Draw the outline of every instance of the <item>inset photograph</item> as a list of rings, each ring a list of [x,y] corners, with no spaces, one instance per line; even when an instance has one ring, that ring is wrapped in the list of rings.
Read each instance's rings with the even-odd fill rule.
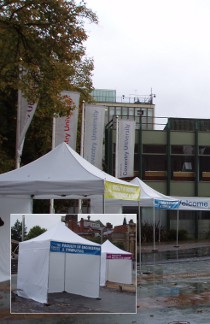
[[[66,215],[50,214],[11,214],[11,305],[10,310],[12,314],[50,313],[61,314],[87,314],[96,313],[129,314],[137,312],[137,273],[136,264],[137,228],[136,224],[137,220],[135,214],[70,214]]]

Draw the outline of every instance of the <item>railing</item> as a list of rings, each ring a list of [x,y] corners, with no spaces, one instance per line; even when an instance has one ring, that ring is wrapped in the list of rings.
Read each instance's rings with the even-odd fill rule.
[[[119,97],[108,96],[104,95],[94,95],[93,97],[96,102],[100,102],[115,103],[125,103],[144,104],[153,104],[153,96],[149,95],[134,96],[128,97],[127,97],[123,95]]]

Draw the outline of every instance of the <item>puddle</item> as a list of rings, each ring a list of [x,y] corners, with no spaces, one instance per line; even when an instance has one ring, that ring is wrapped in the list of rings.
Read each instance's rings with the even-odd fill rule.
[[[177,248],[177,250],[168,251],[164,251],[147,253],[142,253],[142,263],[151,263],[158,262],[171,261],[175,261],[183,259],[188,259],[204,257],[210,257],[210,245],[209,247],[205,247],[185,249],[184,250]]]
[[[204,247],[200,248],[195,248],[184,250],[164,251],[153,253],[144,253],[142,260],[140,280],[137,292],[140,300],[143,298],[154,298],[152,299],[161,298],[166,298],[165,303],[173,297],[178,298],[181,306],[183,306],[187,299],[192,300],[197,298],[196,303],[199,298],[198,296],[205,296],[205,294],[210,294],[210,247]],[[183,305],[181,304],[181,300],[183,301]]]
[[[138,294],[141,298],[141,296],[146,297],[162,297],[177,296],[186,295],[199,294],[210,291],[210,281],[206,282],[208,281],[198,282],[189,281],[187,282],[178,283],[168,282],[161,282],[157,283],[157,282],[150,284],[144,285],[139,287],[138,292]]]

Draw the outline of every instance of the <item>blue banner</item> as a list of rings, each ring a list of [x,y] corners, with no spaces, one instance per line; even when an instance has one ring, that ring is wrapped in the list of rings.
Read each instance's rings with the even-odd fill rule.
[[[155,208],[168,210],[171,209],[178,209],[180,205],[180,201],[178,200],[172,201],[166,200],[162,200],[156,199],[155,198],[154,203]]]
[[[80,244],[68,243],[51,241],[50,244],[50,251],[53,252],[58,252],[69,253],[78,254],[101,255],[101,248],[100,246],[88,245]]]

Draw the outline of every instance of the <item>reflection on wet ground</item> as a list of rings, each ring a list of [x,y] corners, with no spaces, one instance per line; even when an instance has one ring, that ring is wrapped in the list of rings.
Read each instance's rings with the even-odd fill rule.
[[[142,255],[142,259],[138,287],[138,306],[141,323],[158,324],[173,322],[177,323],[188,322],[191,324],[210,324],[210,247],[206,246],[205,247],[191,248],[186,249],[145,253]]]
[[[174,250],[152,252],[150,253],[142,253],[142,263],[144,263],[144,264],[153,262],[153,263],[168,261],[174,261],[184,259],[200,257],[210,257],[210,246],[207,246],[203,247],[191,248],[185,249],[181,249],[177,248]]]
[[[20,318],[5,313],[4,317],[6,322],[11,319],[15,323],[19,321],[22,323],[51,323],[92,324],[165,324],[171,323],[210,324],[210,242],[204,245],[200,244],[197,248],[190,246],[194,245],[189,243],[183,248],[181,245],[179,249],[173,247],[163,246],[156,253],[152,252],[152,247],[147,247],[147,253],[142,253],[142,261],[138,271],[137,314],[121,315],[103,314],[73,315],[67,316],[38,315],[29,317],[25,314]]]
[[[158,296],[175,296],[187,294],[195,294],[202,293],[206,291],[210,291],[210,278],[209,263],[210,259],[206,260],[187,261],[187,264],[183,263],[175,264],[169,264],[165,263],[151,266],[151,265],[143,267],[139,286],[138,289],[139,296],[155,297]]]

